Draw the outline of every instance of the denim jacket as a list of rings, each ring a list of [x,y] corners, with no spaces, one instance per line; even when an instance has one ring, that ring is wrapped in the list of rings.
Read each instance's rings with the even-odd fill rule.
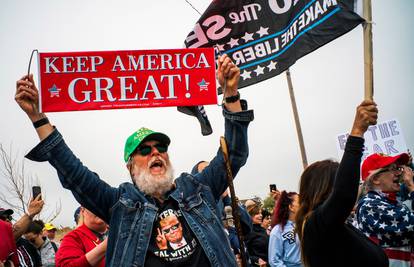
[[[64,188],[71,190],[77,201],[82,205],[107,222],[110,226],[106,260],[106,266],[144,266],[146,254],[151,236],[153,224],[156,219],[157,209],[154,199],[150,196],[146,195],[131,183],[123,183],[117,188],[112,187],[100,179],[98,175],[84,166],[65,143],[61,134],[56,128],[50,135],[39,143],[26,157],[31,160],[38,161],[48,161],[57,171],[60,180]],[[235,259],[222,226],[221,220],[217,217],[216,204],[221,195],[227,187],[226,172],[222,153],[220,148],[215,157],[204,171],[194,176],[183,172],[175,181],[175,188],[168,196],[176,201],[187,223],[197,238],[212,266],[237,266]],[[223,110],[223,114],[225,118],[225,137],[227,141],[232,171],[234,176],[245,163],[248,156],[247,129],[249,122],[253,120],[253,110],[247,110],[247,103],[243,100],[242,105],[243,111],[234,113]]]

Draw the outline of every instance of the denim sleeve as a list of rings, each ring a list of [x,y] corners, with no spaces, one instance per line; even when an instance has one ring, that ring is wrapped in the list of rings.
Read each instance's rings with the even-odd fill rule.
[[[247,102],[241,99],[242,107],[242,111],[238,112],[229,112],[223,107],[223,115],[225,119],[225,138],[227,143],[229,156],[233,178],[236,176],[240,168],[246,163],[248,155],[248,149],[247,130],[249,123],[254,119],[253,110],[247,110]],[[195,176],[200,182],[210,187],[211,191],[217,201],[227,187],[227,177],[223,154],[220,147],[215,157],[211,160],[209,165],[200,173]]]
[[[62,136],[56,128],[47,138],[42,141],[26,155],[28,159],[39,162],[48,161],[56,170],[59,178],[64,188],[71,190],[77,201],[83,206],[108,223],[109,223],[109,210],[116,202],[118,198],[118,189],[112,187],[98,177],[98,175],[90,170],[77,158],[66,144]]]

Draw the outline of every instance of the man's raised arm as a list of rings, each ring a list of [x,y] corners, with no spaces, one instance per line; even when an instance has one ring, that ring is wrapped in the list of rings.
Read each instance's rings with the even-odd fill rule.
[[[45,114],[39,112],[39,94],[33,78],[33,74],[29,75],[26,75],[16,82],[16,87],[15,100],[21,108],[28,116],[32,122],[41,141],[53,132],[53,126],[49,122]]]

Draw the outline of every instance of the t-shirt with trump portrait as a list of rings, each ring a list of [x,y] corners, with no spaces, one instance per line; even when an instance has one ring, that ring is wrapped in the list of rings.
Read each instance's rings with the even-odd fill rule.
[[[200,244],[186,222],[182,214],[174,200],[168,199],[164,203],[159,205],[159,209],[157,215],[157,219],[154,225],[148,251],[145,262],[145,266],[171,266],[175,267],[182,266],[188,266],[192,267],[201,266],[210,266],[210,263]]]

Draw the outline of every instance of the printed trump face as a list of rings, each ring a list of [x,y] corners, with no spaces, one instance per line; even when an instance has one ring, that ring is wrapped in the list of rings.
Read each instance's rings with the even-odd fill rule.
[[[166,240],[170,242],[171,243],[177,243],[181,241],[183,237],[183,231],[182,226],[178,219],[175,215],[171,215],[160,221],[160,225],[162,233],[165,235]]]

